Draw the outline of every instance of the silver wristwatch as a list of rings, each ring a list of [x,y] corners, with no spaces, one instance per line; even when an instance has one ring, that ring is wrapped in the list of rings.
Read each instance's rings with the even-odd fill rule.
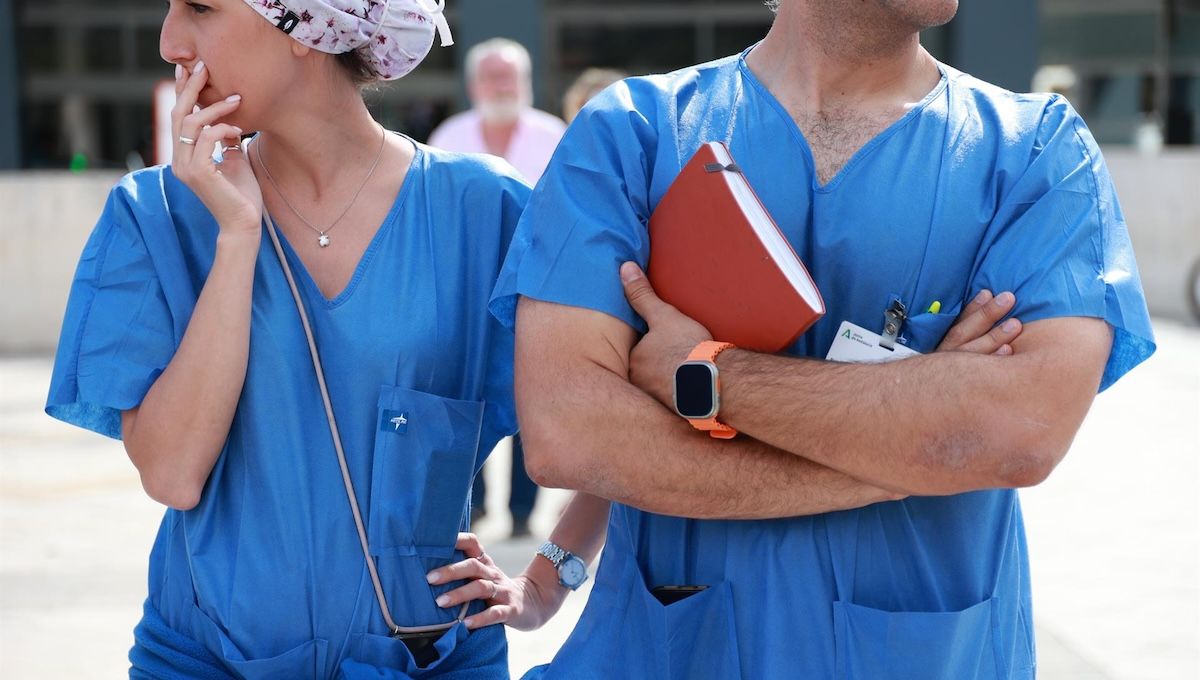
[[[546,541],[537,549],[536,553],[548,559],[556,568],[558,572],[559,584],[573,591],[578,589],[588,578],[586,565],[582,559],[567,551],[550,541]]]

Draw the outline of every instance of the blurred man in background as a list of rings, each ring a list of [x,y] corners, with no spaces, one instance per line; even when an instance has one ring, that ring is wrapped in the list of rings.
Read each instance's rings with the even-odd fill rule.
[[[476,45],[467,53],[465,69],[471,109],[450,117],[431,134],[428,144],[451,151],[485,153],[502,157],[518,169],[532,185],[538,181],[565,130],[565,124],[557,117],[532,107],[533,88],[530,55],[520,43],[504,38],[495,38]]]

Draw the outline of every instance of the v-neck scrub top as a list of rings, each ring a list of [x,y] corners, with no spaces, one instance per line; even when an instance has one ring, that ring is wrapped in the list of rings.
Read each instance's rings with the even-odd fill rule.
[[[1080,316],[1104,319],[1115,331],[1102,389],[1150,355],[1155,347],[1127,230],[1099,149],[1078,115],[1060,96],[1013,94],[944,66],[941,79],[928,96],[856,153],[828,183],[819,184],[808,144],[792,118],[747,67],[743,54],[665,75],[630,79],[612,86],[590,103],[569,128],[525,212],[493,298],[492,311],[511,326],[519,296],[601,311],[643,332],[646,327],[626,301],[617,269],[623,261],[649,261],[648,218],[685,163],[704,142],[725,141],[742,171],[810,271],[827,304],[827,314],[789,349],[790,355],[824,358],[843,320],[880,333],[886,307],[897,297],[914,313],[904,326],[903,341],[919,352],[932,352],[967,301],[982,288],[1016,293],[1015,316],[1027,323],[1053,317]],[[848,511],[768,521],[685,520],[614,504],[595,587],[579,624],[551,665],[529,674],[551,678],[606,678],[617,667],[623,678],[820,678],[954,680],[1034,677],[1034,645],[1028,559],[1017,492],[1005,488],[936,498],[914,497]],[[708,589],[664,608],[648,589],[667,584],[708,585]],[[941,313],[923,312],[939,300]]]
[[[458,531],[465,527],[470,481],[498,440],[516,431],[512,386],[512,334],[488,314],[487,301],[530,189],[505,162],[420,146],[393,205],[343,292],[326,300],[290,247],[284,247],[312,324],[369,541],[394,618],[401,627],[453,622],[459,608],[440,609],[433,600],[453,585],[429,586],[426,572],[460,558],[453,549]],[[428,669],[417,669],[403,644],[388,637],[363,558],[299,315],[270,239],[263,234],[253,284],[249,359],[245,383],[226,443],[194,510],[167,510],[150,558],[148,607],[174,632],[198,643],[236,677],[331,678],[356,668],[393,669],[375,677],[452,677],[457,670],[474,677],[508,677],[502,626],[467,634],[461,623],[438,644],[444,658]],[[162,166],[130,174],[115,188],[84,251],[71,291],[46,410],[55,417],[118,439],[121,411],[138,405],[178,348],[213,261],[218,225],[194,194]],[[139,636],[132,657],[148,642]]]

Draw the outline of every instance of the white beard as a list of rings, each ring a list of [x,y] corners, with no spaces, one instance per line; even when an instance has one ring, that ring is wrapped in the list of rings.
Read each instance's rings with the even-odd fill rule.
[[[517,99],[483,102],[478,105],[477,110],[484,121],[491,124],[506,124],[516,122],[525,106],[523,102]]]

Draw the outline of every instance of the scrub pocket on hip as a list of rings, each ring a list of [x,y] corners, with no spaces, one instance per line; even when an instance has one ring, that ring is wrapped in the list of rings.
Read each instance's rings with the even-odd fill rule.
[[[496,677],[496,670],[507,671],[503,631],[489,631],[480,635],[468,631],[466,624],[456,624],[434,643],[433,660],[424,664],[419,663],[401,640],[369,633],[355,634],[350,640],[350,652],[342,664],[342,675],[348,680],[375,680],[390,679],[394,680],[428,678],[448,673],[454,675],[455,670],[463,670],[463,674],[487,678]],[[474,637],[485,646],[475,645],[477,649],[468,649]]]
[[[289,649],[282,650],[270,656],[247,658],[239,647],[225,632],[224,628],[193,604],[191,608],[192,629],[200,642],[220,656],[222,660],[238,677],[268,680],[289,680],[295,678],[324,676],[329,643],[323,639],[314,639],[303,642]]]
[[[993,601],[989,599],[964,610],[947,612],[889,612],[845,602],[833,602],[836,657],[836,677],[840,680],[874,680],[882,677],[891,680],[995,680],[1003,676],[998,672],[992,618]]]
[[[647,586],[635,559],[627,557],[624,581],[632,591],[629,599],[630,611],[640,611],[648,629],[645,636],[627,628],[620,647],[626,650],[644,649],[647,653],[646,658],[629,657],[631,661],[640,660],[644,666],[645,675],[631,674],[631,677],[663,678],[671,680],[687,680],[707,677],[734,680],[741,678],[732,590],[728,582],[709,584],[707,588],[668,605],[662,604]]]

